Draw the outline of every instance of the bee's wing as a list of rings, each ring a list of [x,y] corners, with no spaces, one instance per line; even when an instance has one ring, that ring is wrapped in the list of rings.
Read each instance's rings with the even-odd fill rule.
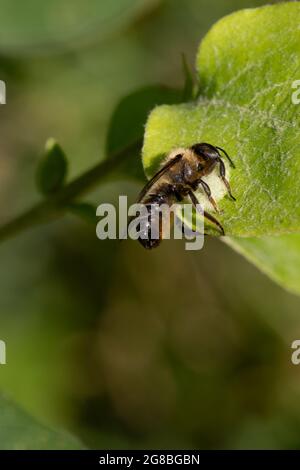
[[[140,193],[138,198],[137,203],[139,203],[154,183],[169,169],[179,161],[181,160],[183,156],[182,154],[178,154],[173,158],[166,163],[147,183],[144,187]],[[128,225],[129,227],[131,221],[136,218],[134,217],[136,216],[131,216],[128,221]]]
[[[148,182],[144,187],[139,195],[138,200],[139,203],[141,200],[145,195],[154,183],[168,170],[180,160],[183,156],[182,154],[178,154],[173,158],[166,163]]]

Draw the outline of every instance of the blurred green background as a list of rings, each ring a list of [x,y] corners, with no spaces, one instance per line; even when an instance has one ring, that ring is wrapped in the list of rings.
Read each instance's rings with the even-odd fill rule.
[[[146,252],[137,242],[97,241],[94,227],[69,216],[63,220],[31,230],[0,245],[0,337],[7,343],[7,366],[0,366],[0,389],[39,422],[54,428],[67,429],[89,448],[300,448],[300,369],[291,364],[291,342],[300,337],[300,299],[280,288],[220,241],[209,238],[201,252],[186,252],[181,241],[165,242],[154,252]],[[41,150],[47,138],[52,135],[61,143],[70,161],[70,178],[78,175],[104,157],[105,140],[111,115],[120,98],[140,87],[151,84],[182,85],[181,53],[193,64],[199,41],[217,19],[235,10],[265,4],[258,0],[181,0],[26,1],[0,0],[0,78],[7,83],[7,105],[0,107],[0,186],[1,224],[39,199],[33,176]],[[133,201],[141,187],[141,182],[123,178],[103,182],[87,199],[97,204],[117,201],[118,194],[128,194]]]

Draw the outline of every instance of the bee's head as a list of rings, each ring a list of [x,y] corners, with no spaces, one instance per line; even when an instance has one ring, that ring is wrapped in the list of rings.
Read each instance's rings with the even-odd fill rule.
[[[213,167],[221,158],[221,154],[218,152],[221,151],[223,156],[225,156],[232,167],[235,168],[235,164],[231,159],[228,154],[223,148],[219,147],[206,143],[196,143],[190,147],[190,150],[196,155],[199,160],[200,158],[200,163],[208,169],[208,167]]]
[[[197,143],[193,145],[190,148],[197,156],[198,157],[205,162],[211,161],[213,160],[217,160],[221,157],[220,156],[217,149],[213,146],[211,144],[205,143]]]
[[[198,171],[203,174],[207,174],[211,172],[220,158],[218,151],[215,147],[209,144],[205,143],[197,143],[190,147],[190,149],[197,158],[198,162]]]

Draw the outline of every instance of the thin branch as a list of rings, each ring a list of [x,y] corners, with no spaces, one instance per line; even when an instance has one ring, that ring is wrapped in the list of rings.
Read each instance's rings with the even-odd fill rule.
[[[64,214],[67,210],[67,204],[73,201],[78,197],[91,190],[104,178],[112,171],[117,169],[128,158],[141,147],[142,142],[140,140],[131,144],[112,155],[63,187],[57,192],[11,221],[0,227],[0,242],[12,237],[31,227],[56,219]]]

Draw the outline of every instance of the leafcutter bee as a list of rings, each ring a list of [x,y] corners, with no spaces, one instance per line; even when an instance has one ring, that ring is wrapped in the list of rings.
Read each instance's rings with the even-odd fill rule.
[[[143,235],[138,239],[145,248],[150,249],[158,246],[162,238],[161,229],[158,237],[153,238],[151,230],[151,226],[155,212],[152,208],[161,206],[163,204],[170,206],[176,201],[180,202],[185,198],[189,198],[196,210],[199,203],[194,191],[201,187],[216,212],[219,212],[216,202],[211,193],[210,187],[202,178],[211,173],[219,164],[219,176],[225,185],[229,196],[235,201],[228,181],[225,176],[225,166],[222,158],[222,154],[226,157],[233,168],[235,167],[233,162],[225,150],[219,147],[206,143],[197,143],[188,148],[180,148],[173,151],[167,156],[158,172],[153,177],[145,186],[141,192],[137,202],[144,205],[147,209],[147,221]],[[221,235],[225,235],[224,229],[219,221],[213,216],[206,211],[202,209],[201,214],[217,227]]]

